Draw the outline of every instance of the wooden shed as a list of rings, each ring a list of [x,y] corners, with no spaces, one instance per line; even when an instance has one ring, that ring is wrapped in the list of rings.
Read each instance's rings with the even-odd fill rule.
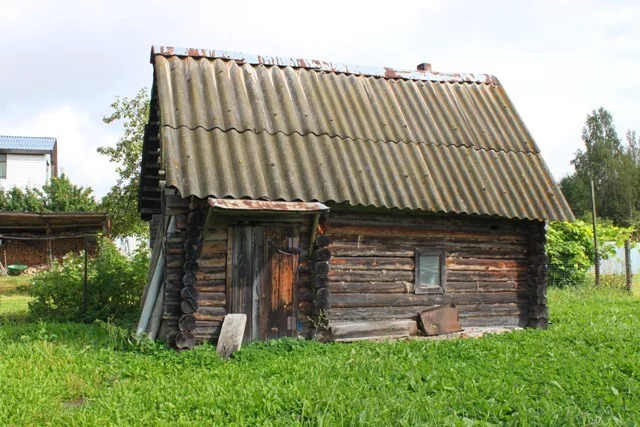
[[[463,326],[547,326],[545,224],[548,220],[571,220],[573,216],[537,147],[497,78],[487,74],[451,74],[434,72],[427,63],[413,71],[353,66],[312,60],[248,55],[214,50],[152,47],[154,74],[150,115],[145,137],[141,175],[140,212],[151,223],[153,255],[139,330],[182,348],[206,341],[215,343],[226,313],[247,313],[245,341],[300,336],[344,340],[417,334],[417,314],[431,307],[455,304]]]

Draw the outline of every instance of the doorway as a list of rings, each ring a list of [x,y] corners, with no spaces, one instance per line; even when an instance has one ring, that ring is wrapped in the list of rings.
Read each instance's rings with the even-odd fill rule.
[[[299,231],[297,225],[267,224],[233,226],[231,291],[229,313],[246,313],[247,321],[243,343],[255,340],[268,340],[288,336],[292,337],[297,335],[297,295],[298,251]]]

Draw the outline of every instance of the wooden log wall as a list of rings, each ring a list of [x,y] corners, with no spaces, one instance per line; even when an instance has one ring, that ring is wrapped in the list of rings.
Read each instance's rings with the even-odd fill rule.
[[[161,218],[161,215],[155,214],[156,215],[152,215],[152,219],[149,222],[149,230],[150,236],[149,243],[149,247],[152,248],[154,247],[155,239],[157,235],[158,226],[160,222]]]
[[[529,266],[527,287],[529,296],[528,319],[528,326],[537,328],[546,329],[548,325],[548,311],[546,293],[548,278],[548,257],[545,251],[546,236],[544,223],[538,222],[531,222],[529,225],[529,255],[528,262]]]
[[[176,335],[180,332],[178,323],[181,315],[181,305],[182,299],[181,295],[183,271],[183,267],[185,260],[185,245],[187,233],[187,216],[189,212],[189,201],[169,192],[164,197],[165,207],[166,225],[170,216],[175,216],[176,220],[176,227],[174,232],[167,235],[166,246],[165,285],[165,302],[163,316],[163,326],[160,330],[165,331],[163,336],[157,337],[163,339],[169,344],[175,346]]]
[[[216,343],[220,333],[223,319],[227,312],[226,307],[226,285],[227,233],[227,225],[224,221],[216,220],[209,229],[205,230],[206,213],[197,200],[191,203],[190,208],[186,216],[186,232],[183,244],[183,258],[182,273],[179,284],[179,304],[176,310],[179,313],[175,345],[180,348],[191,348],[196,345],[205,342]]]
[[[308,215],[304,217],[298,217],[292,220],[297,221],[299,228],[299,264],[297,278],[297,317],[301,328],[298,332],[299,336],[307,338],[311,338],[315,331],[314,303],[315,295],[315,288],[313,271],[315,263],[313,258],[310,257],[310,252],[312,248],[311,241],[311,235],[312,219]]]
[[[232,227],[239,224],[294,222],[299,225],[300,263],[297,274],[297,315],[301,336],[310,337],[317,331],[319,314],[323,312],[329,324],[372,323],[372,330],[387,330],[380,322],[416,319],[418,312],[433,306],[454,303],[458,309],[462,326],[520,326],[547,327],[546,288],[547,258],[544,252],[545,232],[543,222],[440,215],[408,215],[339,211],[334,210],[320,226],[314,244],[310,244],[312,218],[275,216],[263,218],[216,214],[205,231],[207,208],[176,196],[166,196],[167,216],[177,216],[176,230],[167,239],[165,306],[166,338],[169,343],[187,348],[202,342],[217,342],[222,322],[229,309],[232,256]],[[445,291],[440,293],[415,294],[415,256],[417,248],[445,252]],[[358,331],[367,327],[360,325]]]
[[[328,327],[328,311],[330,307],[329,272],[330,269],[329,264],[332,254],[328,247],[330,240],[325,234],[325,226],[318,226],[318,233],[313,245],[311,257],[309,257],[312,275],[311,292],[313,298],[312,313],[314,331],[314,335],[319,339],[327,339]],[[325,224],[326,218],[323,214],[322,219]]]
[[[546,277],[546,257],[544,253],[544,223],[516,220],[480,218],[471,216],[415,215],[341,212],[333,209],[325,226],[332,256],[329,262],[328,285],[331,303],[328,311],[330,323],[414,319],[420,311],[432,306],[452,303],[456,305],[463,326],[543,326],[546,318],[546,301],[543,296]],[[416,248],[439,251],[445,254],[445,291],[441,293],[414,294]]]

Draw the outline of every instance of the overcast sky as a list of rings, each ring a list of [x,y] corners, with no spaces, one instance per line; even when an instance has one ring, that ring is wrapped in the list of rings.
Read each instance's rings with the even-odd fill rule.
[[[62,1],[1,0],[0,5],[0,47],[3,55],[0,70],[0,134],[58,137],[60,167],[75,183],[90,186],[102,197],[115,182],[114,166],[96,152],[96,147],[116,143],[121,129],[101,122],[115,96],[133,96],[140,88],[151,85],[150,48],[151,44],[218,49],[266,55],[311,58],[351,64],[385,66],[413,70],[418,63],[430,62],[436,72],[482,72],[497,75],[535,138],[556,180],[571,171],[569,162],[581,144],[581,129],[588,112],[601,105],[611,111],[621,138],[627,129],[640,130],[640,1],[473,1],[375,2],[323,1],[319,2],[235,1]]]

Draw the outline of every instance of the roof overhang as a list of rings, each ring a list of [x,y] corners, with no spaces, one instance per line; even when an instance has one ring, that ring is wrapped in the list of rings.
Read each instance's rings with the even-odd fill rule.
[[[210,208],[228,211],[274,212],[309,214],[319,213],[328,211],[329,207],[319,202],[298,202],[276,201],[251,200],[237,199],[223,199],[209,197],[208,202]]]
[[[8,212],[0,212],[0,238],[10,239],[31,238],[66,237],[79,237],[89,235],[93,235],[107,230],[109,225],[109,217],[107,213],[30,213]]]
[[[53,150],[40,150],[18,149],[4,149],[0,148],[0,154],[29,154],[33,155],[52,154]]]

